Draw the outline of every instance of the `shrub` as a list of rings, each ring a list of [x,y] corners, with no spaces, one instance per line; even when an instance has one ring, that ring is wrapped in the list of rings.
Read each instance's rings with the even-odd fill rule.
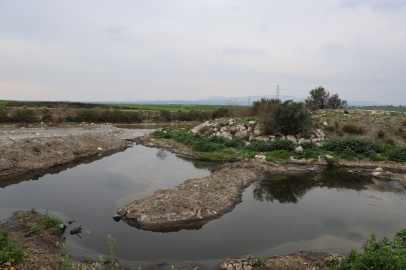
[[[324,129],[331,132],[333,132],[335,131],[335,128],[333,126],[329,126]]]
[[[10,120],[16,122],[30,122],[34,120],[35,120],[35,114],[34,110],[28,109],[13,109],[11,112]]]
[[[389,160],[394,161],[401,162],[405,162],[406,160],[406,147],[401,147],[397,148],[393,148],[389,150],[388,149],[387,155],[389,159]]]
[[[289,159],[291,156],[290,152],[289,152],[285,150],[278,150],[271,152],[266,156],[268,157],[282,159]]]
[[[42,120],[45,121],[52,120],[53,115],[50,113],[44,113],[42,116]]]
[[[172,120],[172,116],[170,111],[162,109],[162,110],[159,111],[160,119],[160,120],[164,122],[168,122]]]
[[[267,152],[279,150],[293,151],[294,150],[296,146],[292,141],[288,140],[276,140],[271,142],[267,142],[260,140],[252,140],[249,145],[244,148],[248,150],[259,152]]]
[[[3,230],[3,229],[0,225],[0,265],[10,265],[13,263],[23,262],[24,258],[28,256],[28,252],[24,250],[20,244],[16,243],[16,241],[12,241],[9,234]]]
[[[318,149],[315,143],[306,141],[301,143],[298,145],[302,146],[303,149],[309,149],[316,150]]]
[[[8,114],[8,110],[2,107],[0,107],[0,122],[7,122],[9,120],[7,114]]]
[[[395,141],[391,138],[387,138],[385,141],[386,144],[393,146],[395,145]]]
[[[383,146],[373,142],[365,140],[353,138],[346,138],[332,141],[328,141],[323,145],[323,149],[329,151],[340,153],[344,153],[350,155],[352,155],[356,153],[363,154],[369,150],[372,150],[377,153],[382,153],[386,150]]]
[[[221,118],[227,116],[228,112],[228,108],[222,107],[219,108],[212,112],[211,118],[214,119]]]
[[[377,134],[377,137],[380,138],[384,138],[385,136],[385,132],[381,129],[380,129]]]
[[[289,100],[282,103],[280,100],[270,99],[262,99],[261,109],[259,114],[259,118],[261,122],[261,127],[263,132],[268,135],[270,134],[274,134],[277,132],[281,132],[284,134],[307,134],[310,130],[312,120],[310,112],[306,109],[303,103],[299,102],[294,102],[293,100]]]
[[[365,132],[363,128],[354,124],[347,124],[343,126],[343,131],[350,134],[363,134]]]
[[[362,253],[358,253],[357,250],[353,249],[344,257],[341,263],[333,268],[339,270],[362,269],[380,269],[384,270],[388,269],[403,269],[406,264],[406,250],[404,246],[406,242],[404,238],[399,236],[404,236],[404,230],[401,230],[395,237],[393,241],[392,241],[385,237],[378,241],[376,239],[376,234],[372,233],[371,238],[364,242],[362,249],[365,251]]]

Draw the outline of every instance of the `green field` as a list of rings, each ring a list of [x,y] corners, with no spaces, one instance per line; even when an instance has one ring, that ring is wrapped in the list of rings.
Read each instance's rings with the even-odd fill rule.
[[[122,107],[128,107],[136,109],[149,110],[162,110],[162,109],[170,111],[183,111],[200,110],[213,111],[221,107],[227,107],[227,105],[201,105],[189,104],[185,105],[181,104],[145,104],[141,105],[137,104],[105,104],[108,105],[112,105]],[[239,106],[242,107],[248,107],[246,106]]]
[[[353,110],[376,110],[389,111],[406,112],[406,108],[394,107],[348,107],[348,109]]]

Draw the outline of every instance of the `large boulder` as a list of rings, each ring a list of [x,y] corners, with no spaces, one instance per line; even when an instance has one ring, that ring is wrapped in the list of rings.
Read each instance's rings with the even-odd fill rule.
[[[295,136],[293,135],[287,135],[286,138],[287,140],[291,140],[292,141],[296,144],[297,144],[297,141]]]
[[[235,134],[235,136],[242,139],[246,137],[248,134],[249,133],[245,130],[241,131],[240,131]]]
[[[261,133],[261,131],[257,129],[255,129],[254,132],[255,135],[259,136]]]

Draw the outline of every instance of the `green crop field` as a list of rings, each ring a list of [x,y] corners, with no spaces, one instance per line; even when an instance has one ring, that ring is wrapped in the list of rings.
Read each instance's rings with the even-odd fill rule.
[[[227,105],[201,105],[189,104],[185,105],[181,104],[141,104],[143,105],[135,104],[105,104],[108,105],[113,105],[121,107],[123,107],[146,110],[162,110],[162,109],[170,111],[185,111],[198,110],[213,111],[221,107],[227,107]],[[241,107],[245,107],[247,106],[243,106]]]
[[[396,107],[348,107],[348,109],[353,110],[376,110],[389,111],[406,112],[406,108]]]

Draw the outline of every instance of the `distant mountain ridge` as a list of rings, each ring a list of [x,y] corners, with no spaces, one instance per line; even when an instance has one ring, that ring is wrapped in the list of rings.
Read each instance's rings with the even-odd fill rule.
[[[251,105],[252,102],[260,100],[262,98],[276,98],[276,95],[266,95],[262,96],[255,96],[237,97],[211,96],[210,97],[196,100],[155,100],[137,99],[127,98],[123,101],[115,102],[113,103],[121,103],[144,104],[187,104],[210,105]],[[385,105],[378,102],[372,101],[360,101],[348,100],[348,106],[364,106]],[[280,95],[279,97],[281,101],[292,100],[297,101],[301,101],[302,99],[298,97],[290,95]],[[107,103],[106,101],[102,103]]]

